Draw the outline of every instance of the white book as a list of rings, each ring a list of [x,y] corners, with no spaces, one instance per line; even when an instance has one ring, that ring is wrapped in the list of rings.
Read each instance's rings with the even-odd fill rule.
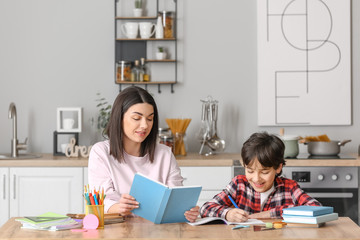
[[[283,219],[284,222],[291,223],[300,223],[317,224],[325,222],[333,221],[338,219],[338,213],[330,213],[332,214],[327,214],[313,217],[307,216],[286,215],[284,214],[282,215]]]
[[[218,217],[204,217],[206,218],[201,218],[192,223],[190,222],[186,222],[190,225],[194,226],[206,224],[215,224],[220,223],[230,225],[248,225],[261,224],[265,224],[263,221],[255,219],[249,219],[245,222],[231,222],[226,220],[226,219]]]

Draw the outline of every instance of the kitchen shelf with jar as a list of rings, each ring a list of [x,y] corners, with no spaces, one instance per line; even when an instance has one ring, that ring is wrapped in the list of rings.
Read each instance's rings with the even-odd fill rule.
[[[145,89],[149,86],[158,85],[158,92],[161,93],[161,85],[170,85],[172,94],[174,90],[173,86],[177,83],[177,47],[176,26],[177,0],[141,0],[147,4],[143,9],[144,16],[131,16],[132,12],[131,7],[135,0],[115,0],[115,79],[115,83],[119,85],[119,91],[122,91],[122,85],[144,85]],[[135,37],[130,37],[124,33],[123,27],[124,23],[133,22],[133,23],[150,22],[156,25],[156,21],[160,15],[165,19],[165,13],[171,13],[172,36],[167,35],[162,38],[155,37],[155,33],[148,38],[140,38],[140,34]],[[132,67],[134,61],[143,58],[145,58],[146,67],[151,71],[150,81],[130,81],[122,79],[118,79],[118,65],[122,62],[130,62]],[[155,49],[164,45],[169,57],[160,60],[155,54]],[[165,9],[170,11],[159,11],[159,9]]]

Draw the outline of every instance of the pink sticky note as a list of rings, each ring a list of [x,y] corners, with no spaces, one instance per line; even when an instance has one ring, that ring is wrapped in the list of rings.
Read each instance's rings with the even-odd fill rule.
[[[97,228],[99,225],[99,220],[97,216],[93,214],[89,214],[85,216],[83,220],[83,228],[88,229],[97,229]]]

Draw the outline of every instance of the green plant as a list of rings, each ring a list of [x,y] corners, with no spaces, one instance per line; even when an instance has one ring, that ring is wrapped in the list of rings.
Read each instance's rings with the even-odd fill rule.
[[[108,123],[110,118],[112,105],[110,103],[109,105],[107,101],[103,96],[102,98],[100,93],[95,94],[99,97],[95,100],[99,103],[95,106],[99,109],[99,114],[98,118],[97,127],[99,129],[105,129]]]
[[[164,52],[164,48],[162,47],[158,47],[158,51],[160,52]]]
[[[142,8],[142,0],[135,0],[135,8]]]

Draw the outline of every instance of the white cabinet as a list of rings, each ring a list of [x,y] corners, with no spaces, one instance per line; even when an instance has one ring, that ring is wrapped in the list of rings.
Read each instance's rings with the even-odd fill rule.
[[[8,220],[9,216],[8,217],[9,209],[9,168],[0,168],[0,190],[1,188],[0,197],[0,226],[6,222]]]
[[[1,185],[6,189],[2,191],[0,211],[0,225],[6,222],[10,217],[25,216],[32,216],[41,214],[47,212],[55,212],[60,214],[73,213],[79,213],[83,211],[83,167],[15,167],[11,168],[0,168],[1,178]]]
[[[227,166],[223,167],[180,167],[181,171],[181,175],[183,176],[184,180],[184,185],[188,186],[193,185],[202,185],[202,191],[199,198],[197,205],[201,207],[205,202],[213,198],[213,196],[217,194],[225,188],[234,176],[234,168],[231,166]]]

